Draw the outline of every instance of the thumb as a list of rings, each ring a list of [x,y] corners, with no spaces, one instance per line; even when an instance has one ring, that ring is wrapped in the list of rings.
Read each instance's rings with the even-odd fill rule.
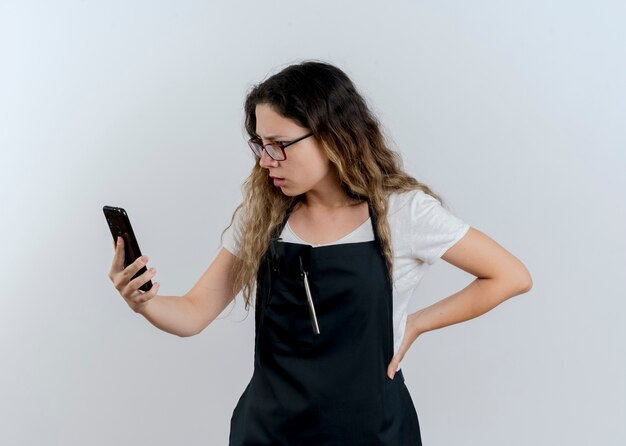
[[[403,356],[398,353],[392,359],[389,365],[387,370],[387,374],[390,379],[393,379],[398,369]]]
[[[123,238],[120,236],[118,236],[116,242],[114,256],[112,264],[112,269],[116,271],[122,271],[124,268],[124,247]]]

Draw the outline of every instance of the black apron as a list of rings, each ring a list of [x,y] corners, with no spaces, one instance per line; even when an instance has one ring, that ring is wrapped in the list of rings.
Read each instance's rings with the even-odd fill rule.
[[[273,237],[260,265],[256,287],[254,372],[231,417],[229,446],[260,446],[265,445],[298,446],[362,445],[421,446],[421,435],[417,414],[400,368],[392,381],[386,374],[394,352],[393,335],[392,286],[387,276],[387,267],[381,251],[374,208],[368,204],[375,237],[374,241],[350,243],[313,247],[308,245],[284,242]],[[289,217],[290,211],[273,234],[277,238]]]

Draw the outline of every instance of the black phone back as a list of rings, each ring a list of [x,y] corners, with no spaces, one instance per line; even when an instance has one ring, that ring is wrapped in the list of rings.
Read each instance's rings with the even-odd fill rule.
[[[106,206],[105,204],[103,211],[112,235],[115,242],[118,236],[123,238],[124,244],[124,249],[125,255],[124,264],[124,268],[133,263],[136,259],[142,255],[136,238],[129,219],[128,215],[124,209],[120,207]],[[149,291],[152,287],[152,283],[150,279],[149,281],[142,285],[139,289],[143,291]],[[141,275],[148,269],[144,265],[132,278],[131,280]]]

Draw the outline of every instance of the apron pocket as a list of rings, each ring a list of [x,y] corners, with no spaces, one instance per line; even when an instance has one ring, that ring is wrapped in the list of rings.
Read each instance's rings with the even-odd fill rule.
[[[315,345],[317,336],[314,332],[310,314],[308,302],[303,279],[298,277],[281,276],[280,280],[276,281],[272,289],[272,295],[266,310],[264,325],[269,340],[297,349],[310,349]],[[315,304],[315,296],[312,297]]]

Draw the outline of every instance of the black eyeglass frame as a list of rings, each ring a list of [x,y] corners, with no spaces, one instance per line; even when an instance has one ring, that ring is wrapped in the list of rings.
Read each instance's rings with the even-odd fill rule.
[[[287,142],[278,142],[263,144],[260,139],[255,137],[248,140],[248,144],[250,148],[255,155],[260,158],[263,150],[266,146],[270,145],[275,149],[279,149],[284,157],[281,159],[276,159],[266,148],[266,153],[273,159],[279,161],[283,161],[287,159],[286,154],[284,149],[289,146],[298,142],[308,137],[313,135],[313,133],[309,133],[294,140]],[[259,149],[258,153],[254,146],[260,147],[260,151]]]

